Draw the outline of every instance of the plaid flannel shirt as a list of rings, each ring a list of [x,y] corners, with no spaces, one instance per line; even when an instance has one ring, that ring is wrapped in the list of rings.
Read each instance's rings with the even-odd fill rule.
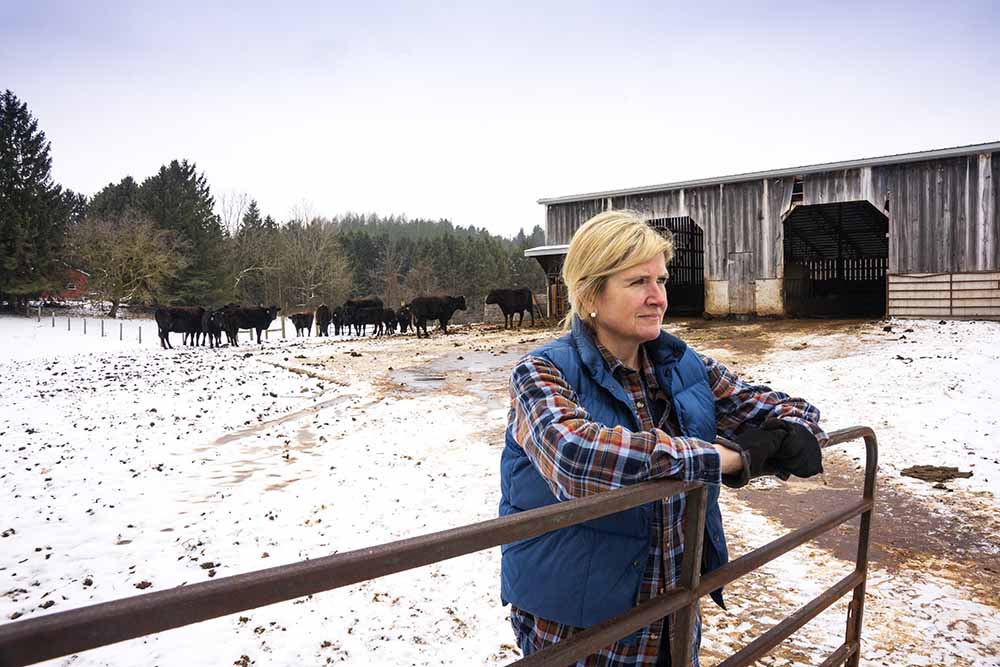
[[[658,384],[651,364],[640,347],[640,371],[629,369],[603,346],[596,343],[611,374],[633,398],[643,430],[635,433],[621,426],[609,427],[593,422],[557,368],[545,359],[526,355],[511,372],[511,415],[516,439],[560,500],[575,498],[654,478],[671,478],[720,483],[719,455],[710,443],[680,435],[670,398]],[[823,445],[827,437],[819,427],[819,411],[810,404],[764,386],[747,384],[715,360],[701,355],[715,399],[718,434],[731,439],[743,424],[759,425],[770,415],[806,425]],[[651,529],[651,547],[636,602],[641,603],[678,586],[684,545],[683,513],[686,493],[660,501]],[[640,631],[637,643],[618,642],[576,663],[579,667],[656,665],[663,632],[671,632],[673,623],[658,621]],[[540,618],[511,605],[511,622],[522,649],[530,645],[532,652],[570,636],[579,629]],[[622,473],[625,459],[646,459],[641,473],[627,478]],[[567,445],[595,452],[594,457],[562,457],[562,448]],[[697,647],[700,643],[700,613],[695,632],[694,666],[698,664]],[[577,465],[582,458],[592,462],[587,468]]]

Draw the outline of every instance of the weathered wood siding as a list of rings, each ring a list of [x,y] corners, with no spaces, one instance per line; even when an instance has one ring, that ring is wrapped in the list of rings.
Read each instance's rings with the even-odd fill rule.
[[[651,218],[690,216],[705,233],[705,271],[707,280],[727,280],[729,253],[752,253],[751,267],[755,277],[770,279],[779,277],[782,258],[782,217],[790,205],[793,183],[792,177],[668,191],[646,194],[604,198],[547,206],[547,245],[569,243],[575,230],[592,215],[605,210],[634,209]]]
[[[809,174],[803,177],[803,205],[868,200],[889,218],[889,271],[893,273],[990,271],[1000,269],[1000,153],[988,153],[952,158]],[[781,278],[782,254],[782,220],[791,203],[793,178],[774,178],[641,194],[609,197],[548,205],[547,244],[569,243],[576,229],[591,216],[605,210],[631,208],[655,217],[690,216],[705,232],[705,271],[707,280],[726,280],[729,252],[753,252],[755,279]]]
[[[587,220],[598,213],[605,210],[605,199],[596,199],[547,207],[546,218],[546,244],[551,245],[568,244],[576,230]]]
[[[1000,271],[1000,154],[996,152],[813,173],[802,176],[802,205],[868,201],[889,218],[889,272],[895,274]],[[575,230],[594,214],[610,209],[636,209],[651,218],[690,216],[705,233],[705,281],[730,281],[731,253],[749,253],[741,262],[741,271],[749,267],[752,281],[783,278],[783,220],[790,207],[795,177],[781,177],[674,189],[640,194],[618,195],[547,205],[547,244],[568,244]]]
[[[927,318],[951,318],[1000,320],[1000,272],[981,272],[977,273],[918,273],[888,276],[888,315],[896,317]]]
[[[1000,199],[997,176],[1000,153],[989,153],[947,159],[811,174],[804,178],[803,205],[868,200],[889,217],[889,270],[893,273],[971,272],[1000,269],[1000,234],[998,230],[998,203]]]

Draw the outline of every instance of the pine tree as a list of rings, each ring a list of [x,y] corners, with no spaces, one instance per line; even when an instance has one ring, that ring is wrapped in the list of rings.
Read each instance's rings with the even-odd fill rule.
[[[26,303],[31,296],[64,283],[65,266],[61,261],[62,241],[66,225],[79,217],[82,197],[52,182],[50,144],[25,103],[21,102],[9,89],[0,96],[0,299],[9,300],[11,305]]]
[[[239,233],[252,232],[263,228],[263,220],[256,200],[251,200],[243,217],[240,223]]]
[[[157,174],[146,179],[140,187],[140,198],[143,212],[151,218],[163,229],[171,231],[189,248],[188,265],[167,284],[167,291],[176,301],[192,304],[206,304],[215,302],[227,291],[225,282],[226,270],[223,264],[224,250],[224,236],[220,220],[214,212],[214,201],[204,175],[197,173],[196,166],[184,160],[174,160],[168,165],[162,166]]]
[[[87,206],[87,215],[91,217],[110,218],[122,217],[128,210],[137,210],[141,209],[140,187],[131,176],[126,176],[118,184],[110,183],[92,197]]]

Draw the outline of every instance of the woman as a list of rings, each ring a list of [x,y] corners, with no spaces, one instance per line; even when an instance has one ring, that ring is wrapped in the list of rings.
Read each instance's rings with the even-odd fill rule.
[[[715,360],[696,354],[684,342],[660,329],[667,306],[667,264],[673,257],[673,242],[654,231],[633,211],[611,211],[593,217],[574,234],[562,273],[571,309],[564,324],[568,334],[531,352],[517,363],[510,378],[511,406],[501,467],[501,516],[657,478],[701,481],[709,485],[702,572],[718,568],[729,560],[718,502],[719,482],[736,487],[765,472],[806,477],[821,472],[820,444],[825,441],[817,409],[801,399],[743,382]],[[511,603],[511,621],[520,646],[526,656],[677,586],[684,546],[681,522],[683,494],[502,547],[501,590],[503,604]],[[670,619],[651,625],[578,663],[582,665],[669,665]],[[700,629],[699,617],[693,653],[696,666]],[[721,589],[711,595],[721,605]]]

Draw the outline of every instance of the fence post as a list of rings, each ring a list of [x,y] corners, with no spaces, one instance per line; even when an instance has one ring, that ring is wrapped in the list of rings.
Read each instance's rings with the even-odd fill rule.
[[[141,326],[140,324],[138,331],[139,337],[138,335],[139,341],[140,346],[142,342],[142,331]]]
[[[684,514],[685,538],[679,586],[692,591],[699,586],[707,502],[707,487],[703,485],[688,493]],[[697,597],[690,605],[679,610],[674,616],[676,625],[673,640],[670,647],[672,659],[671,664],[688,666],[692,658],[693,642],[699,603]],[[668,621],[664,619],[664,631],[667,631],[666,625]]]
[[[37,322],[40,323],[41,309],[41,305],[39,305],[37,309]]]
[[[123,339],[123,323],[120,322],[120,341],[124,340]]]
[[[71,329],[71,319],[68,315],[67,317],[67,331],[70,331]]]
[[[282,315],[281,318],[281,328],[282,338],[286,337],[285,323],[286,319],[284,315]]]
[[[55,326],[55,315],[54,308],[51,312],[52,324],[53,329]]]
[[[83,334],[86,335],[87,331],[87,322],[86,318],[83,318]]]
[[[101,336],[102,338],[105,337],[104,328],[104,321],[105,320],[101,319]]]

